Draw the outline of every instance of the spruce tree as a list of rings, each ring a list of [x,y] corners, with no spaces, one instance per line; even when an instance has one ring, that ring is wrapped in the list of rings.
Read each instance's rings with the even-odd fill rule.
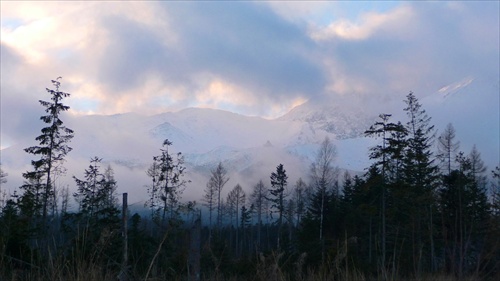
[[[408,219],[413,224],[409,226],[412,232],[413,264],[413,268],[417,276],[421,273],[424,261],[428,260],[428,264],[435,268],[434,233],[434,229],[433,225],[436,206],[436,202],[434,194],[438,184],[438,167],[434,163],[432,148],[435,132],[434,127],[431,123],[431,117],[429,117],[418,100],[411,91],[406,97],[404,110],[408,117],[408,121],[406,125],[406,129],[408,133],[407,142],[408,146],[405,152],[403,173],[404,179],[405,192],[412,200],[413,208],[408,209],[409,215]],[[422,252],[425,250],[424,258],[422,258]],[[431,246],[428,248],[424,248],[426,244]]]
[[[41,130],[41,134],[35,140],[39,142],[39,145],[26,148],[25,152],[41,157],[32,161],[33,171],[23,173],[23,177],[27,180],[21,188],[25,192],[21,197],[21,201],[26,205],[32,205],[35,209],[32,211],[36,214],[41,214],[43,222],[45,223],[51,204],[55,204],[56,187],[54,181],[56,176],[64,173],[64,169],[62,165],[65,157],[72,149],[68,144],[74,135],[73,130],[65,127],[60,117],[63,112],[68,111],[70,107],[62,103],[63,99],[70,96],[71,94],[60,91],[60,77],[51,81],[55,89],[45,89],[51,95],[51,101],[47,101],[39,100],[40,104],[44,107],[47,114],[40,117],[43,122],[48,125]],[[30,203],[31,199],[36,201]]]
[[[271,183],[270,196],[269,200],[272,202],[271,208],[276,210],[273,212],[278,213],[278,219],[277,221],[278,229],[277,248],[280,249],[280,241],[282,233],[283,217],[285,210],[285,189],[287,185],[288,176],[286,175],[286,171],[283,166],[283,164],[279,164],[276,168],[276,172],[272,172],[270,179]]]
[[[160,149],[161,153],[160,155],[153,157],[153,164],[149,169],[147,173],[152,178],[153,184],[148,190],[149,194],[149,199],[147,203],[151,208],[154,216],[153,219],[157,221],[161,212],[161,221],[165,221],[168,217],[171,221],[178,218],[180,205],[179,201],[183,192],[184,188],[188,181],[183,179],[185,170],[184,159],[181,153],[179,152],[174,156],[169,149],[172,144],[167,138],[163,143],[163,147]]]
[[[473,165],[471,156],[465,156],[464,152],[459,152],[456,157],[456,161],[458,169],[454,169],[450,174],[444,176],[443,188],[439,190],[443,229],[443,237],[445,244],[445,255],[446,269],[461,279],[468,273],[480,266],[478,263],[484,250],[485,236],[488,231],[488,220],[490,212],[486,192],[485,186],[479,184],[476,177],[483,176],[482,172],[477,174]],[[474,161],[481,161],[477,157]]]
[[[373,190],[380,194],[374,196],[380,198],[381,238],[381,259],[380,263],[384,266],[386,261],[387,228],[388,190],[392,185],[396,185],[400,177],[400,170],[402,169],[403,153],[406,142],[405,137],[407,132],[400,122],[396,123],[388,122],[392,114],[379,114],[380,120],[374,123],[364,134],[369,137],[381,137],[381,144],[375,146],[370,148],[370,153],[369,158],[376,161],[371,166],[367,175],[367,182],[374,185]]]
[[[494,170],[491,171],[492,175],[491,189],[492,199],[492,209],[493,213],[498,220],[499,218],[499,225],[498,225],[500,228],[500,166],[496,166]]]
[[[101,172],[100,165],[102,158],[96,157],[91,158],[89,167],[84,172],[84,179],[78,179],[77,177],[73,177],[77,186],[77,191],[74,195],[75,199],[79,203],[80,213],[87,218],[91,226],[95,226],[109,223],[110,222],[116,223],[118,218],[119,211],[117,206],[118,204],[115,192],[117,187],[117,184],[114,178],[112,169],[109,165],[104,172]]]

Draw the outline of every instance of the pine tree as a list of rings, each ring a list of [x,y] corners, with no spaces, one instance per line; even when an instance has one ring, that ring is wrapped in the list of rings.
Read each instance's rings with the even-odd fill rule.
[[[36,138],[40,145],[26,148],[25,152],[35,155],[39,155],[40,159],[32,161],[33,171],[24,173],[23,177],[28,181],[21,187],[24,191],[21,201],[29,205],[36,206],[35,213],[41,212],[43,222],[45,222],[51,204],[55,204],[55,189],[54,178],[59,174],[64,173],[63,165],[64,157],[73,149],[67,145],[73,137],[74,131],[64,126],[60,116],[62,112],[69,110],[69,106],[62,104],[63,99],[70,96],[71,94],[60,91],[60,85],[59,78],[51,81],[55,89],[46,89],[51,96],[51,101],[47,101],[39,100],[40,104],[44,107],[47,115],[41,116],[41,120],[49,126],[41,130],[42,134]],[[27,200],[38,200],[29,204]]]

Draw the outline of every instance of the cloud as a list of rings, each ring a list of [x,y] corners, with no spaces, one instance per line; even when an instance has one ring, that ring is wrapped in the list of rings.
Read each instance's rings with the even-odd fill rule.
[[[345,40],[363,40],[375,35],[376,33],[387,32],[394,34],[394,32],[398,32],[400,36],[405,34],[397,30],[405,30],[408,35],[408,26],[413,18],[412,11],[407,5],[403,5],[385,13],[371,12],[360,15],[360,19],[354,22],[349,19],[342,18],[334,21],[324,28],[320,27],[314,27],[310,32],[310,36],[314,39],[319,41],[326,40],[331,40],[337,38]]]
[[[403,4],[382,14],[367,13],[357,21],[346,19],[337,19],[323,29],[313,30],[311,35],[320,45],[328,81],[327,91],[332,95],[354,95],[367,101],[367,105],[384,105],[389,111],[391,105],[387,102],[395,99],[399,102],[411,90],[422,96],[432,94],[441,87],[471,76],[498,75],[499,54],[498,49],[498,14],[494,14],[499,4],[481,5],[470,2],[462,3],[463,8],[459,10],[445,3],[425,3],[415,2]]]
[[[327,96],[348,103],[380,104],[379,100],[400,102],[403,96],[411,90],[423,95],[469,76],[485,75],[498,76],[498,2],[425,3],[414,2],[362,5],[337,2],[308,3],[198,2],[95,2],[63,3],[7,2],[2,4],[2,101],[16,105],[2,107],[2,116],[7,109],[11,118],[27,118],[18,113],[33,99],[34,108],[52,78],[63,75],[63,89],[73,95],[67,101],[74,114],[111,114],[130,111],[152,114],[192,106],[215,107],[245,114],[276,117],[304,101]]]
[[[25,56],[26,62],[25,66],[42,68],[51,65],[60,70],[55,74],[64,76],[75,98],[74,111],[78,113],[115,113],[129,110],[152,113],[150,109],[144,107],[154,103],[156,112],[189,106],[200,106],[205,104],[205,97],[198,101],[197,97],[204,94],[210,95],[213,84],[223,80],[238,90],[238,98],[221,97],[215,104],[225,104],[224,109],[241,109],[247,114],[281,114],[285,112],[273,112],[274,104],[294,104],[294,100],[307,98],[322,93],[325,83],[322,66],[318,64],[315,44],[302,29],[279,17],[266,6],[246,3],[169,3],[150,2],[150,4],[138,3],[119,4],[115,3],[50,6],[44,7],[34,4],[33,13],[26,13],[13,4],[7,15],[21,23],[17,28],[2,28],[2,42],[14,48]],[[256,103],[255,100],[265,101],[268,105]]]

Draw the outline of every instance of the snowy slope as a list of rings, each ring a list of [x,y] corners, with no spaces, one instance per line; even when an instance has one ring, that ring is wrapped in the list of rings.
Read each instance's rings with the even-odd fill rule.
[[[303,122],[309,124],[313,130],[322,130],[329,133],[334,134],[336,139],[349,139],[363,136],[363,132],[372,124],[376,115],[372,114],[368,114],[360,108],[348,108],[344,106],[335,105],[334,101],[313,101],[311,100],[293,109],[285,115],[279,118],[279,120],[294,121]]]
[[[114,167],[121,192],[128,192],[139,201],[145,198],[145,185],[149,183],[145,172],[153,157],[158,154],[163,140],[167,138],[173,142],[172,151],[182,152],[185,157],[188,177],[192,181],[186,189],[185,199],[199,200],[211,169],[221,162],[229,169],[231,178],[227,190],[239,182],[247,190],[259,180],[269,181],[269,176],[278,164],[283,163],[288,172],[290,186],[300,177],[307,179],[310,165],[322,140],[327,136],[335,142],[338,154],[336,163],[339,167],[359,172],[369,165],[368,148],[376,143],[376,139],[363,138],[363,133],[376,119],[371,115],[358,108],[348,108],[326,102],[311,101],[297,107],[282,117],[272,120],[246,116],[221,110],[193,108],[151,116],[145,116],[131,113],[108,116],[83,116],[66,119],[67,126],[75,131],[75,136],[71,144],[73,150],[68,156],[65,165],[68,171],[66,178],[60,178],[60,184],[74,188],[73,175],[81,178],[91,156],[103,157],[103,166],[110,164]],[[451,121],[457,130],[457,138],[467,154],[475,143],[489,168],[499,162],[500,117],[499,108],[499,79],[489,80],[469,77],[438,89],[420,100],[438,130],[442,130]],[[22,184],[21,173],[29,170],[32,156],[25,153],[22,149],[37,144],[31,136],[13,146],[1,151],[2,168],[9,174],[7,186],[12,191]],[[404,118],[404,114],[395,113],[393,118]],[[402,112],[403,104],[396,111]]]

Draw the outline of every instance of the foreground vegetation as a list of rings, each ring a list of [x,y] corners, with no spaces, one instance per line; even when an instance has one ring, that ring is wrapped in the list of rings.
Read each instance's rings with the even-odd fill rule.
[[[147,172],[151,180],[146,191],[149,198],[142,213],[131,214],[127,209],[125,193],[120,204],[117,192],[118,185],[111,166],[102,167],[102,158],[92,157],[82,179],[74,177],[76,192],[70,195],[67,187],[57,186],[56,179],[65,173],[64,158],[71,150],[69,144],[75,132],[63,126],[61,114],[70,108],[61,103],[69,94],[59,91],[60,82],[54,79],[55,90],[47,89],[51,102],[39,101],[48,114],[40,118],[47,125],[36,139],[40,145],[24,149],[38,159],[32,161],[32,170],[24,173],[25,183],[13,194],[0,193],[0,280],[298,280],[500,280],[500,170],[497,166],[490,177],[475,146],[470,153],[460,152],[454,129],[451,124],[437,137],[430,118],[412,93],[407,95],[405,101],[406,122],[391,122],[389,114],[381,114],[379,120],[366,130],[366,136],[378,138],[379,144],[371,148],[369,158],[373,160],[364,175],[351,175],[335,167],[336,148],[328,138],[324,140],[310,169],[296,183],[289,183],[285,166],[279,163],[268,179],[257,179],[248,195],[239,183],[227,192],[228,173],[222,162],[212,170],[199,206],[196,202],[182,202],[182,192],[187,182],[182,154],[172,152],[172,143],[166,139]],[[78,204],[78,210],[67,209],[71,196]],[[7,184],[7,174],[0,172],[1,184]]]

